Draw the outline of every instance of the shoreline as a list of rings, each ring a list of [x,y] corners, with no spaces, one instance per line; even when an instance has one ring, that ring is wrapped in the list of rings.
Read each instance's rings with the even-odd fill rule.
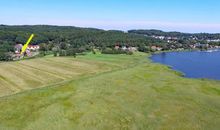
[[[220,48],[211,48],[206,50],[196,49],[192,49],[178,50],[171,50],[163,51],[151,52],[151,54],[158,54],[162,53],[175,52],[194,52],[195,51],[204,52],[212,50],[219,50],[220,52]]]
[[[150,54],[148,58],[152,63],[154,63],[166,66],[167,67],[173,71],[175,71],[177,74],[178,75],[184,78],[191,79],[202,80],[215,81],[220,82],[220,79],[205,78],[199,78],[187,77],[186,73],[183,72],[179,70],[174,69],[174,67],[170,65],[165,64],[158,62],[156,62],[152,59],[153,55],[157,55],[162,53],[166,53],[179,52],[192,52],[197,51],[202,52],[204,51],[196,50],[185,50],[183,51],[162,51],[155,53],[150,53]],[[215,50],[217,49],[212,49]],[[220,52],[220,49],[218,49],[219,50]]]

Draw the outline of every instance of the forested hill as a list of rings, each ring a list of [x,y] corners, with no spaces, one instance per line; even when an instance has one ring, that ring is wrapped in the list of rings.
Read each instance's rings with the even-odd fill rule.
[[[153,30],[130,30],[127,32],[135,34],[141,34],[150,36],[154,35],[155,36],[174,36],[172,37],[181,36],[190,36],[190,34],[188,33],[174,32],[166,32],[159,30],[151,29]]]
[[[31,33],[35,33],[35,37],[32,43],[33,44],[38,44],[42,43],[51,44],[59,44],[62,42],[64,42],[71,45],[75,47],[86,46],[84,45],[92,44],[97,47],[112,47],[116,45],[121,45],[136,46],[154,44],[160,43],[162,41],[151,38],[146,38],[146,37],[133,34],[126,33],[121,31],[114,31],[116,30],[107,31],[98,29],[90,28],[82,28],[67,26],[50,26],[46,25],[26,26],[9,26],[1,25],[0,28],[0,44],[3,45],[13,45],[17,43],[21,43],[24,44]]]
[[[218,39],[220,39],[220,33],[211,34],[209,33],[190,33],[174,32],[176,31],[171,32],[167,32],[159,30],[155,30],[153,29],[151,30],[129,30],[128,32],[131,34],[140,34],[150,36],[160,36],[171,37],[184,38],[195,37],[200,40]]]
[[[41,25],[29,26],[31,25],[19,26],[14,26],[0,25],[0,59],[9,59],[4,57],[8,56],[13,54],[5,54],[9,52],[14,52],[14,46],[17,44],[24,44],[32,33],[36,35],[31,43],[31,44],[40,45],[40,52],[44,52],[51,51],[59,52],[59,55],[65,55],[70,53],[71,55],[80,52],[91,51],[95,49],[101,50],[103,53],[107,53],[120,54],[125,52],[121,52],[121,49],[126,46],[129,47],[134,47],[143,52],[152,52],[164,50],[191,49],[199,48],[200,49],[216,48],[216,46],[220,49],[220,34],[213,34],[201,33],[195,34],[175,32],[165,32],[158,30],[131,30],[127,32],[120,31],[116,30],[110,30],[108,31],[99,29],[91,28],[83,28],[68,26],[59,26]],[[119,51],[114,50],[116,46],[120,46]]]

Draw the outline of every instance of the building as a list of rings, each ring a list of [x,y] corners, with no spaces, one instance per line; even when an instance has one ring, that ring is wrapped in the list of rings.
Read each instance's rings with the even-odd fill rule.
[[[120,46],[115,46],[115,50],[121,49],[120,48]]]
[[[153,35],[152,37],[157,39],[164,40],[165,38],[165,36],[155,36]]]
[[[197,48],[205,47],[209,47],[209,44],[206,44],[196,43],[195,46]]]
[[[138,51],[138,48],[136,47],[128,47],[128,50],[132,52]]]
[[[12,55],[13,59],[14,60],[18,60],[23,58],[24,56],[25,55],[29,57],[31,57],[35,56],[39,54],[38,49],[39,51],[40,47],[39,45],[28,45],[27,49],[26,49],[25,53],[21,54],[23,45],[21,44],[17,44],[14,46],[14,50],[15,50],[13,57]]]
[[[127,50],[127,47],[126,46],[122,46],[122,48],[121,49],[125,51]]]
[[[40,46],[38,45],[28,45],[27,50],[32,51],[38,51],[40,48]]]
[[[163,48],[155,46],[151,46],[151,50],[156,51],[162,51],[163,49]]]
[[[14,46],[15,52],[15,54],[20,54],[22,50],[23,45],[21,44],[17,44]]]
[[[208,40],[206,41],[208,42],[220,42],[220,39],[210,39]]]
[[[14,46],[15,50],[15,54],[20,54],[22,50],[23,45],[21,44],[17,44]],[[28,45],[27,50],[32,51],[38,51],[40,48],[40,46],[38,45]]]

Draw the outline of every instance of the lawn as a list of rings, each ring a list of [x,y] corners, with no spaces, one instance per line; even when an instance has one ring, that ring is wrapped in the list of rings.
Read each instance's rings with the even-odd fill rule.
[[[148,55],[140,54],[136,54],[132,56],[122,55],[91,55],[81,56],[75,59],[70,57],[68,58],[54,58],[50,57],[10,63],[4,63],[0,66],[8,67],[8,69],[1,69],[0,73],[3,80],[9,84],[12,82],[18,85],[22,92],[14,95],[0,98],[0,129],[17,130],[66,130],[79,129],[92,130],[98,129],[102,130],[123,129],[144,129],[166,129],[164,130],[177,129],[181,130],[192,129],[198,130],[202,129],[215,130],[220,129],[220,82],[207,80],[189,79],[180,77],[178,73],[171,70],[168,67],[150,62]],[[24,71],[29,76],[21,75],[23,76],[16,75],[19,79],[19,83],[9,80],[11,75],[16,73],[15,68]],[[37,83],[25,82],[29,80],[31,81],[35,75],[37,81],[42,82],[41,85]],[[8,89],[16,88],[16,85],[8,88],[6,86],[2,87],[2,93]],[[30,73],[33,68],[37,72]],[[1,71],[8,71],[8,73],[2,73]],[[39,89],[32,89],[37,87]]]

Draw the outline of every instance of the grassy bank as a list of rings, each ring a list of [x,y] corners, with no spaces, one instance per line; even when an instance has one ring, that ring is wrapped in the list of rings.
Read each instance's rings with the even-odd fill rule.
[[[56,57],[48,56],[48,57],[32,59],[19,61],[17,62],[4,62],[0,63],[0,97],[3,96],[21,92],[27,90],[43,87],[48,86],[48,84],[54,84],[71,80],[80,78],[84,76],[87,76],[95,74],[102,72],[108,71],[119,68],[120,66],[119,64],[115,64],[112,62],[102,62],[83,59],[87,57],[80,58],[66,57]]]
[[[28,91],[8,97],[4,97],[0,99],[0,129],[10,129],[39,130],[44,129],[48,130],[79,129],[158,129],[199,129],[205,129],[214,130],[220,128],[220,83],[216,81],[189,79],[181,77],[175,72],[171,70],[167,67],[162,65],[152,63],[147,59],[147,55],[137,54],[132,56],[120,55],[91,55],[81,56],[76,59],[72,58],[62,58],[58,60],[53,58],[46,59],[39,59],[19,62],[18,64],[26,64],[30,66],[37,66],[40,61],[44,63],[44,67],[48,64],[54,64],[60,66],[60,61],[65,61],[61,68],[69,66],[76,69],[68,70],[63,74],[59,71],[55,74],[69,80],[61,84],[52,85],[39,89]],[[71,73],[87,72],[80,75],[75,78]],[[90,68],[90,66],[95,68],[84,70],[84,67]],[[53,72],[49,66],[46,70]],[[78,68],[73,66],[78,63]],[[7,67],[14,67],[12,64]],[[47,62],[52,60],[56,62]]]

